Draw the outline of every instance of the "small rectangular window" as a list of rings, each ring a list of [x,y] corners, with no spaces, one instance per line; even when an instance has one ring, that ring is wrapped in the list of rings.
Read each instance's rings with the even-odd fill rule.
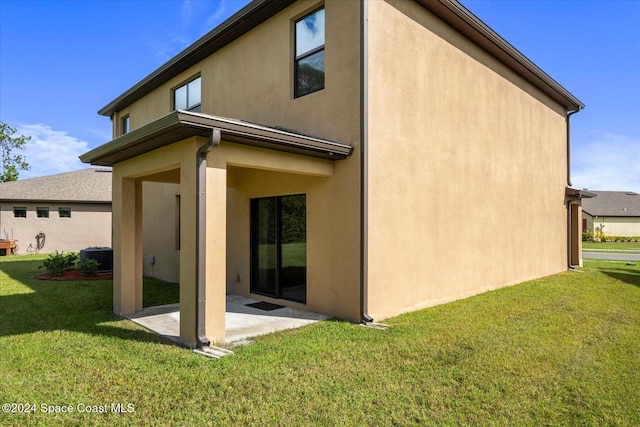
[[[325,8],[321,8],[295,22],[295,58],[294,62],[295,78],[295,97],[300,97],[319,90],[324,89],[325,79]]]
[[[71,218],[71,208],[69,207],[59,207],[58,212],[59,210],[59,217],[62,218]]]
[[[201,112],[201,77],[197,77],[191,81],[181,86],[174,90],[174,110],[183,110],[195,112]]]
[[[14,214],[14,218],[26,218],[27,216],[27,208],[25,207],[14,207],[13,210]]]
[[[130,130],[130,116],[128,115],[122,118],[122,135],[127,134]]]
[[[49,208],[47,207],[37,207],[36,210],[37,218],[49,218]]]

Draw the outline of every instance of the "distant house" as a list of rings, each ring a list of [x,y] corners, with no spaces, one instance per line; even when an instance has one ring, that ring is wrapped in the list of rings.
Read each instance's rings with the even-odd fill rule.
[[[48,253],[57,251],[76,252],[87,247],[100,246],[111,246],[111,208],[112,174],[110,169],[91,168],[77,171],[4,183],[0,183],[0,240],[17,240],[18,253]]]
[[[607,236],[636,237],[640,235],[640,194],[634,192],[616,191],[590,191],[598,196],[597,197],[588,199],[583,199],[582,203],[583,209],[583,217],[582,221],[583,231],[590,230],[595,233],[597,227],[602,227],[603,233]]]
[[[569,188],[569,118],[585,105],[455,0],[298,0],[256,0],[98,111],[112,122],[114,139],[80,157],[84,163],[113,167],[114,313],[130,316],[143,308],[143,273],[177,278],[180,283],[180,336],[184,343],[201,345],[225,339],[225,294],[236,294],[358,322],[371,322],[561,271],[580,263],[580,191]]]

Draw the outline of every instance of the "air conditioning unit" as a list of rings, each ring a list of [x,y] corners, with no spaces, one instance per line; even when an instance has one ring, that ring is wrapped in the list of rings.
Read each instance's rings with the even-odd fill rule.
[[[106,247],[90,247],[80,251],[80,258],[82,259],[86,258],[95,260],[99,262],[99,271],[113,271],[113,249]]]

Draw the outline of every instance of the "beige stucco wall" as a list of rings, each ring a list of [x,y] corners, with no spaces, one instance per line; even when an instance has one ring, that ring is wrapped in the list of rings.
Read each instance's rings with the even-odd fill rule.
[[[604,225],[603,229],[605,236],[624,236],[631,237],[640,236],[640,217],[593,217],[585,215],[588,220],[588,225],[594,232],[596,227]]]
[[[144,275],[158,278],[166,281],[179,282],[179,268],[180,256],[179,245],[176,241],[179,236],[176,232],[178,221],[177,197],[180,193],[180,184],[151,182],[143,182],[142,186],[143,196],[143,229],[150,232],[143,232],[143,257]],[[154,261],[152,265],[152,256]]]
[[[370,314],[377,319],[561,271],[567,266],[567,213],[564,201],[566,178],[566,130],[565,111],[512,72],[412,1],[390,0],[369,2],[369,303]]]
[[[0,239],[5,239],[5,231],[9,239],[18,239],[19,254],[35,253],[36,241],[35,236],[42,231],[45,235],[45,246],[38,252],[43,253],[51,253],[56,251],[77,252],[85,248],[98,246],[103,247],[111,247],[111,204],[90,204],[46,202],[28,203],[19,202],[0,202]],[[13,207],[27,207],[27,218],[14,218]],[[37,218],[36,207],[49,207],[49,218]],[[71,208],[71,218],[60,218],[58,208]]]
[[[329,0],[324,2],[303,0],[297,2],[246,34],[118,113],[114,124],[118,124],[120,117],[129,114],[133,130],[172,111],[172,90],[200,75],[202,79],[202,113],[244,120],[269,126],[284,128],[353,145],[359,141],[358,115],[359,104],[359,1]],[[326,72],[325,89],[299,98],[293,98],[294,79],[293,72],[293,24],[295,20],[319,7],[325,3],[326,19],[325,61]]]

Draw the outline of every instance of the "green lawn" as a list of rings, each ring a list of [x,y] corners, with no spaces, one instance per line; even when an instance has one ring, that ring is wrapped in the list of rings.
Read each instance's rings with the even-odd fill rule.
[[[620,252],[623,253],[640,253],[640,242],[583,242],[583,250],[588,251]]]
[[[508,425],[639,426],[640,418],[640,267],[613,262],[586,261],[584,273],[564,273],[386,320],[392,327],[382,332],[339,321],[326,321],[298,330],[274,334],[257,339],[253,344],[234,349],[234,354],[221,360],[209,359],[163,341],[135,325],[112,315],[110,281],[48,282],[33,279],[40,261],[29,257],[1,258],[0,268],[0,403],[35,404],[36,413],[0,413],[0,425],[341,425]],[[73,413],[44,413],[46,406],[70,405]],[[111,403],[121,403],[130,413],[111,413]],[[107,413],[78,412],[88,406]]]

